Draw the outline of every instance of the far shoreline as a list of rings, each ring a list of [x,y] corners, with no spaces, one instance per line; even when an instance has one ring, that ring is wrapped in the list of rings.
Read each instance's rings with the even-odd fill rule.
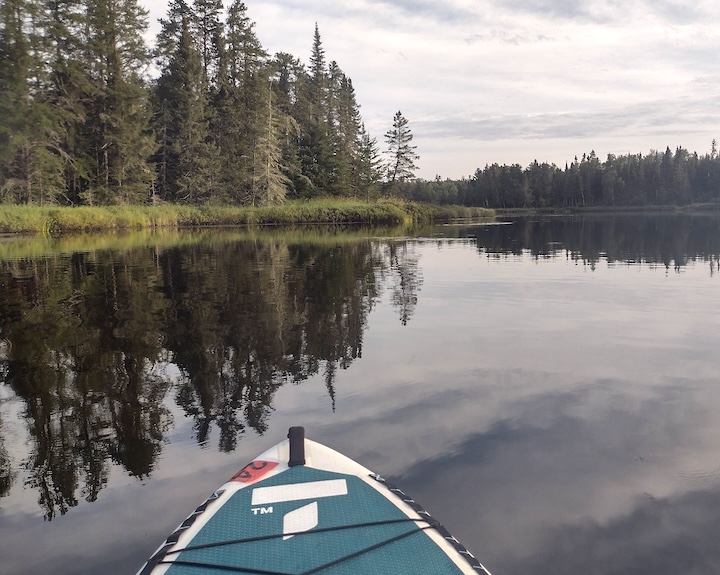
[[[673,205],[622,206],[592,206],[552,207],[518,208],[493,208],[497,216],[521,216],[544,215],[577,215],[590,214],[594,215],[629,214],[676,214],[701,215],[720,214],[720,202],[690,204],[681,206]]]

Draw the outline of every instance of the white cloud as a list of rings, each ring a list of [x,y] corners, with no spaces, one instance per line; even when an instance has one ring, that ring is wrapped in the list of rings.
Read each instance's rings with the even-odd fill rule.
[[[681,146],[701,152],[708,152],[712,138],[720,136],[720,117],[714,93],[720,79],[720,61],[713,54],[720,37],[720,4],[712,0],[701,0],[691,3],[684,0],[453,0],[441,3],[424,0],[351,0],[343,3],[326,0],[273,0],[248,4],[248,15],[257,22],[256,32],[269,52],[286,51],[307,62],[317,21],[328,59],[335,60],[352,79],[367,127],[380,141],[398,108],[408,118],[421,158],[419,175],[430,179],[437,173],[451,178],[467,175],[488,162],[527,164],[535,159],[563,164],[593,147],[601,155],[608,153],[646,152],[653,148]],[[145,0],[153,19],[163,15],[163,2]]]

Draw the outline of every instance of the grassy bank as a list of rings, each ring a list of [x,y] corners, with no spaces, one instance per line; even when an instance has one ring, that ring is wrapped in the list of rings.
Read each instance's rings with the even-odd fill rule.
[[[479,208],[470,208],[459,206],[438,206],[392,201],[369,203],[347,200],[320,200],[309,202],[289,202],[280,206],[238,207],[164,205],[156,206],[60,207],[0,206],[0,233],[38,233],[48,235],[56,235],[69,232],[79,232],[152,228],[181,228],[185,227],[325,223],[362,223],[376,225],[393,225],[445,221],[457,218],[492,217],[495,212]]]

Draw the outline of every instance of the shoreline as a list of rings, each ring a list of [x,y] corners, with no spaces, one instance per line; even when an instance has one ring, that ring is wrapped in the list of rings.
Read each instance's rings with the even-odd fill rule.
[[[275,206],[250,207],[194,206],[167,204],[156,206],[113,206],[91,207],[29,206],[8,205],[0,206],[0,234],[7,236],[34,234],[54,236],[68,233],[140,229],[208,227],[217,226],[250,226],[320,224],[350,224],[395,225],[440,222],[460,218],[493,218],[497,212],[491,209],[462,206],[440,206],[392,200],[369,203],[349,200],[294,201]]]

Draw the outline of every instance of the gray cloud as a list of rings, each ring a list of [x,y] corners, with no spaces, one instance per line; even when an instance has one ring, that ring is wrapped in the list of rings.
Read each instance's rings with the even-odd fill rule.
[[[522,12],[539,16],[550,19],[557,19],[557,18],[595,22],[603,22],[607,19],[602,17],[589,0],[493,0],[493,5],[497,10],[515,12]]]
[[[476,18],[477,13],[458,6],[453,6],[452,2],[438,2],[430,0],[366,0],[369,7],[380,5],[381,6],[388,6],[409,17],[428,17],[437,22],[450,23],[465,23]]]
[[[692,3],[685,0],[645,0],[642,7],[649,12],[662,17],[672,24],[689,24],[706,21],[708,17],[708,12],[704,7],[702,2],[696,2]]]
[[[368,0],[357,6],[352,6],[339,2],[330,2],[326,0],[275,0],[267,4],[273,4],[285,10],[291,10],[313,15],[316,20],[325,20],[329,18],[346,19],[359,19],[372,21],[378,26],[383,28],[388,27],[400,31],[407,25],[407,19],[415,19],[422,18],[445,24],[467,23],[469,19],[474,19],[477,13],[449,3],[440,3],[429,0]],[[388,19],[383,11],[378,8],[386,8],[398,14],[398,19]]]
[[[453,138],[491,141],[503,139],[531,139],[588,138],[607,135],[641,135],[685,133],[692,132],[694,126],[700,132],[704,132],[710,124],[720,124],[720,97],[713,96],[702,100],[666,101],[652,101],[621,108],[596,109],[581,113],[543,113],[532,115],[514,114],[469,120],[458,116],[450,116],[427,121],[414,121],[415,132],[429,138]]]
[[[583,23],[600,24],[628,23],[628,19],[641,18],[645,20],[658,18],[672,24],[692,24],[707,21],[709,10],[700,2],[690,3],[683,0],[490,0],[494,9],[500,12],[523,13],[549,20],[569,20]]]
[[[523,44],[531,44],[545,42],[551,42],[556,41],[554,37],[549,36],[542,34],[534,34],[527,31],[519,32],[510,32],[503,30],[494,29],[484,33],[473,34],[464,39],[467,44],[472,44],[486,42],[499,42],[517,46]]]

